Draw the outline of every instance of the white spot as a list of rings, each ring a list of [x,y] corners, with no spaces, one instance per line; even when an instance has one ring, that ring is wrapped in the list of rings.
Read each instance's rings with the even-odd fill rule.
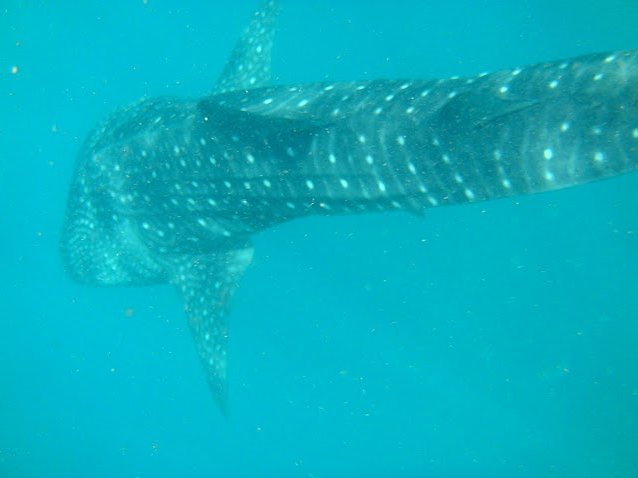
[[[553,153],[552,149],[548,148],[547,148],[543,151],[543,155],[546,160],[549,160],[553,158]]]
[[[306,184],[306,186],[309,190],[313,190],[315,186],[314,187],[314,183],[310,180],[307,180],[305,184]]]
[[[343,179],[340,179],[340,183],[341,185],[344,189],[348,188],[348,184],[347,180]]]
[[[336,162],[336,158],[335,155],[331,153],[330,155],[329,153],[329,158],[328,158],[330,163],[333,164],[337,163]]]
[[[248,182],[244,182],[243,184],[245,188],[245,189],[250,190],[251,188],[251,184]]]
[[[329,91],[333,90],[335,86],[333,85],[326,85],[328,86],[324,87],[324,91]]]
[[[386,187],[384,183],[382,181],[378,181],[378,187],[381,192],[385,192],[386,191]]]
[[[402,146],[406,145],[405,144],[405,137],[401,135],[397,137],[397,143]]]
[[[306,99],[302,99],[298,104],[297,106],[300,107],[304,107],[308,104],[308,100]]]
[[[207,200],[208,204],[214,207],[217,206],[217,202],[213,199],[212,198],[208,198]]]
[[[502,181],[502,185],[507,189],[511,189],[511,182],[507,179],[503,179]]]
[[[227,188],[231,188],[232,185],[231,184],[229,181],[224,181],[224,183],[223,183],[226,187]]]
[[[380,113],[384,110],[380,107],[378,107],[374,110],[374,114],[377,115],[382,114]]]
[[[175,145],[173,149],[175,155],[178,155],[180,152],[180,147],[177,145]]]
[[[506,85],[499,87],[499,92],[502,94],[504,94],[508,92],[509,88],[510,87]]]
[[[148,230],[150,226],[149,225],[147,222],[143,222],[142,225],[143,229]]]
[[[566,62],[559,65],[559,69],[563,70],[567,68],[569,65],[570,64]]]
[[[457,183],[461,183],[463,182],[463,178],[462,177],[459,173],[455,173],[454,178]]]
[[[335,116],[339,115],[340,114],[340,110],[339,108],[335,108],[332,112],[332,115]]]
[[[523,71],[519,68],[517,68],[512,71],[512,76],[517,76]]]
[[[295,209],[296,205],[290,202],[287,202],[286,205],[289,209]]]
[[[432,206],[436,206],[438,205],[438,201],[433,197],[432,196],[428,196],[428,200]]]
[[[599,163],[604,161],[605,157],[604,153],[599,151],[597,151],[594,155],[594,160]]]
[[[403,90],[407,89],[410,85],[410,83],[405,83],[400,86],[400,89]]]
[[[420,95],[422,97],[427,97],[425,96],[429,95],[430,91],[431,90],[427,89],[423,91],[422,91]]]
[[[199,185],[197,181],[192,181],[191,184],[194,188],[198,188]]]
[[[475,198],[475,195],[472,190],[466,188],[464,192],[467,199],[472,200]]]
[[[160,230],[158,230],[156,231],[158,236],[160,237],[164,237],[165,235],[164,231]]]
[[[443,154],[442,157],[443,161],[447,164],[449,164],[451,163],[451,159],[449,155],[447,154]]]
[[[407,114],[411,114],[414,113],[415,109],[415,108],[411,106],[409,107],[405,110]]]
[[[638,139],[638,128],[634,128],[632,131],[632,137]]]
[[[264,105],[268,105],[272,103],[273,101],[273,99],[271,98],[266,98],[263,102]]]
[[[366,138],[365,135],[359,135],[358,137],[358,141],[363,144],[364,143],[366,142]]]
[[[200,218],[199,217],[198,222],[202,227],[205,227],[207,225],[206,221],[202,218]]]
[[[255,162],[255,159],[253,155],[249,153],[247,153],[246,156],[247,161],[252,164]]]
[[[411,162],[408,163],[408,168],[410,172],[414,175],[418,174],[417,173],[417,171],[415,165]]]
[[[114,169],[117,172],[121,171],[119,170],[121,169],[119,164],[115,164]]]
[[[199,138],[201,139],[199,140],[201,145],[204,146],[206,145],[206,141],[205,138],[201,137],[203,138]]]
[[[609,63],[613,62],[616,58],[616,56],[614,55],[609,55],[611,56],[607,56],[604,60],[605,63]]]
[[[147,151],[143,149],[142,151],[141,149],[141,153],[142,157],[146,157],[147,155]]]
[[[394,95],[392,94],[390,94],[385,97],[385,101],[387,101],[388,102],[393,100],[394,99]]]
[[[450,99],[454,98],[457,94],[457,92],[455,91],[453,91],[448,94],[448,98]]]
[[[561,132],[565,132],[569,130],[570,126],[570,123],[568,122],[563,122],[560,127]]]
[[[175,228],[175,224],[173,222],[169,222],[168,221],[167,226],[169,229],[173,229]]]
[[[604,75],[601,73],[597,73],[599,74],[596,74],[593,78],[594,81],[598,81],[602,79]]]
[[[548,85],[549,88],[551,89],[555,89],[558,85],[558,81],[556,80],[552,80]]]
[[[271,187],[271,183],[268,179],[264,179],[263,182],[264,186],[268,188],[270,188]]]
[[[545,172],[544,176],[547,181],[554,181],[555,177],[553,173],[549,170]]]
[[[498,150],[494,150],[493,155],[495,160],[500,161],[502,158],[502,154],[501,150],[497,149]]]
[[[186,166],[186,161],[183,159],[180,160],[180,165],[185,168]]]
[[[592,129],[592,133],[595,135],[600,135],[602,133],[602,129],[599,127],[593,127]]]
[[[372,165],[374,162],[374,158],[370,155],[366,155],[365,160],[369,165]]]
[[[257,45],[256,50],[257,53],[261,53],[263,49],[261,44],[259,45]]]

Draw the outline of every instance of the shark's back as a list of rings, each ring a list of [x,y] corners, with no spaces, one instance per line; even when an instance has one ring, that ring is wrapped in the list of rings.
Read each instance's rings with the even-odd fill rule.
[[[78,281],[96,285],[172,283],[178,288],[211,388],[222,407],[226,406],[226,353],[228,332],[225,318],[230,300],[253,255],[250,236],[268,227],[302,216],[399,210],[417,212],[429,207],[472,202],[557,189],[636,170],[638,161],[638,51],[589,56],[471,77],[442,80],[390,80],[281,86],[270,86],[270,59],[278,4],[270,0],[258,11],[239,42],[214,92],[199,100],[164,98],[144,100],[113,114],[90,135],[80,155],[70,192],[61,246],[69,270]]]

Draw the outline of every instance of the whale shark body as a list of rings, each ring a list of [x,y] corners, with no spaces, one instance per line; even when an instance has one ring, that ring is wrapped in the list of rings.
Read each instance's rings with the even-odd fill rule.
[[[79,156],[71,186],[62,236],[62,252],[68,272],[79,282],[94,285],[127,285],[174,284],[182,297],[188,321],[211,388],[222,409],[226,407],[228,308],[232,296],[253,255],[251,235],[297,217],[387,211],[422,212],[425,208],[466,203],[553,190],[638,169],[638,50],[599,54],[468,77],[439,80],[393,80],[272,86],[270,65],[278,3],[269,0],[257,12],[235,48],[213,93],[196,101],[173,98],[146,99],[117,111],[90,134]]]

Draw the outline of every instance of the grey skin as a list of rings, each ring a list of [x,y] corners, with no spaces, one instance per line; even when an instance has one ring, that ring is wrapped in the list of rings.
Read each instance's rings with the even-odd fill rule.
[[[392,80],[269,87],[271,54],[278,3],[270,0],[261,7],[239,41],[213,93],[197,101],[168,98],[144,100],[114,113],[90,135],[80,154],[70,190],[62,239],[62,252],[69,273],[79,282],[92,285],[122,285],[175,284],[182,297],[186,314],[214,396],[224,411],[227,406],[227,313],[229,301],[253,255],[250,239],[254,233],[289,220],[310,215],[352,214],[374,211],[421,211],[430,207],[473,202],[558,189],[632,171],[638,168],[638,50],[588,56],[464,78],[441,80]]]

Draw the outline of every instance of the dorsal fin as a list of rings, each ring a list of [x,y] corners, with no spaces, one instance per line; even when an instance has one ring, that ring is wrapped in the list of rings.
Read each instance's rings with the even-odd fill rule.
[[[233,137],[242,144],[255,148],[268,150],[276,158],[285,158],[291,155],[289,151],[292,144],[297,148],[297,152],[308,151],[315,136],[332,127],[334,123],[309,119],[295,119],[283,117],[265,115],[226,107],[218,104],[218,97],[208,97],[198,102],[198,108],[203,120],[200,124],[202,137],[214,137],[219,135],[229,137]]]
[[[207,97],[200,100],[197,105],[199,112],[204,120],[205,126],[217,132],[236,133],[250,133],[260,138],[278,135],[286,135],[298,133],[314,133],[332,126],[337,122],[320,120],[311,117],[303,118],[292,118],[261,114],[225,106],[220,103],[218,97]]]
[[[520,97],[512,95],[506,98],[497,96],[483,90],[469,90],[460,93],[443,105],[441,109],[436,113],[438,120],[449,130],[457,128],[465,133],[470,126],[472,131],[501,123],[511,116],[527,110],[540,104],[540,100]]]
[[[271,62],[276,20],[280,10],[279,0],[268,0],[255,12],[253,18],[238,41],[223,71],[213,92],[215,94],[244,89],[248,89],[266,86],[271,82]]]

